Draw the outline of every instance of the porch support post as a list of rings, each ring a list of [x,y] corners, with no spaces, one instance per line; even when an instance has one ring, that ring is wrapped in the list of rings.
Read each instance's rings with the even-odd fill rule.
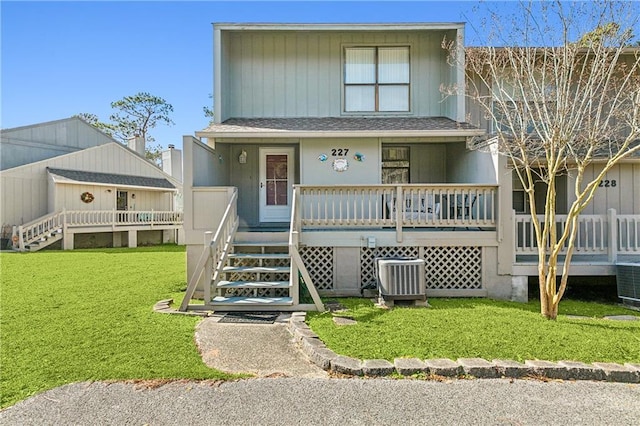
[[[396,216],[396,238],[398,243],[402,242],[403,238],[402,232],[403,218],[404,207],[403,190],[402,186],[398,185],[396,189],[396,200],[395,204]]]
[[[69,225],[67,216],[66,209],[63,209],[63,250],[74,250],[74,233],[70,232],[68,225]]]
[[[608,239],[608,243],[607,247],[608,259],[609,263],[615,264],[617,260],[617,248],[618,244],[617,225],[617,219],[616,210],[612,208],[607,210]]]
[[[133,248],[137,247],[137,230],[129,230],[128,233],[128,246],[129,248]]]
[[[22,226],[18,226],[18,238],[19,249],[20,251],[24,251],[25,249],[24,236],[23,232],[23,228]]]
[[[290,280],[291,288],[290,288],[293,306],[297,306],[300,302],[299,299],[299,270],[297,265],[293,258],[290,259],[291,264],[290,269]]]
[[[118,248],[122,247],[122,236],[121,232],[117,232],[115,231],[112,233],[113,237],[113,246],[114,248]]]
[[[211,285],[214,272],[215,274],[214,268],[215,266],[213,262],[214,254],[214,249],[211,244],[214,235],[212,231],[206,231],[204,234],[204,246],[207,251],[207,257],[206,262],[204,266],[203,290],[205,305],[210,304],[212,300]]]
[[[74,248],[74,233],[68,231],[65,225],[65,228],[63,234],[63,250],[73,250]]]

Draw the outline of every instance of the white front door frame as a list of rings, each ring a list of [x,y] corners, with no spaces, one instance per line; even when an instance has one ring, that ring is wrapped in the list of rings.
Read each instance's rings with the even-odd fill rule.
[[[259,147],[259,218],[260,222],[290,222],[293,190],[295,163],[295,147]],[[267,157],[270,155],[286,155],[287,159],[287,178],[286,185],[287,189],[286,204],[276,205],[268,204],[269,200],[272,204],[274,200],[273,195],[268,201],[267,193],[267,189],[270,188],[275,191],[275,183],[273,177],[267,177]]]

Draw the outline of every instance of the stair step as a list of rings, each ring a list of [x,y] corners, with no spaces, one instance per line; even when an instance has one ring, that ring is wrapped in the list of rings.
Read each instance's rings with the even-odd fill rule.
[[[222,288],[226,289],[233,288],[239,288],[237,289],[246,288],[264,289],[271,288],[290,288],[290,281],[220,281],[218,284],[218,288]]]
[[[226,297],[218,296],[213,299],[211,303],[214,307],[217,306],[254,306],[258,307],[267,306],[289,306],[293,304],[293,299],[290,297]]]
[[[284,241],[261,241],[263,242],[255,241],[234,241],[233,245],[239,247],[288,247],[288,242]]]
[[[241,259],[287,259],[290,257],[289,253],[232,253],[228,255],[228,258]]]
[[[223,272],[228,273],[234,273],[232,272],[241,273],[290,273],[290,266],[227,266],[223,268]]]

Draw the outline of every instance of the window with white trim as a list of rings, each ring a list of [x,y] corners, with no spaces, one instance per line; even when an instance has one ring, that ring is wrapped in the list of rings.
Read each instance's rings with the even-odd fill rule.
[[[397,47],[350,47],[345,49],[344,74],[344,112],[408,112],[410,103],[410,80],[409,47],[404,45]]]

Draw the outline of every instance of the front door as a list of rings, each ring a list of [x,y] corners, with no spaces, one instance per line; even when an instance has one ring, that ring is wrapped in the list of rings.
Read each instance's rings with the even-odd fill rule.
[[[116,209],[120,211],[127,211],[128,209],[128,192],[126,191],[117,191],[116,205]]]
[[[259,211],[259,217],[261,222],[289,222],[291,213],[292,186],[294,178],[294,148],[260,148],[260,154]]]
[[[117,218],[118,222],[127,222],[127,213],[125,213],[128,209],[128,191],[119,191],[119,189],[116,193],[116,209],[119,213]]]

